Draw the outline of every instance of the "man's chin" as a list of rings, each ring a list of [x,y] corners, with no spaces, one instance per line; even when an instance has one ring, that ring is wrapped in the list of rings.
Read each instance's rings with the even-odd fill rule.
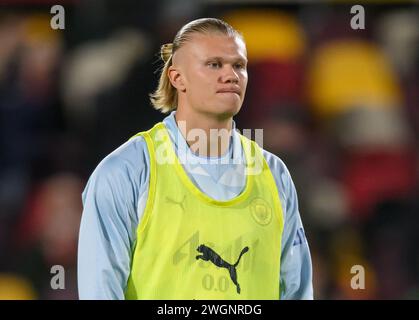
[[[241,107],[241,105],[235,105],[217,104],[219,105],[215,105],[203,107],[199,109],[196,109],[199,113],[206,114],[206,115],[221,121],[230,119],[236,115],[240,111]]]
[[[240,111],[241,107],[241,104],[240,106],[234,105],[226,107],[225,105],[219,107],[216,113],[218,118],[221,119],[226,119],[234,117]]]

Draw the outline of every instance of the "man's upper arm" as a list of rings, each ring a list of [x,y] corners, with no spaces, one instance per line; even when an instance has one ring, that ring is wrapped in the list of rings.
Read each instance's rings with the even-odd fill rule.
[[[83,212],[80,229],[78,252],[78,283],[80,299],[124,299],[125,287],[130,273],[131,255],[133,246],[136,240],[136,232],[139,219],[137,211],[146,200],[148,187],[148,157],[144,140],[139,136],[133,141],[129,141],[113,152],[100,163],[91,176],[82,195],[83,205]]]
[[[313,299],[312,274],[312,266],[309,248],[298,207],[298,199],[295,187],[289,172],[284,163],[277,157],[270,153],[265,151],[264,155],[273,174],[278,190],[281,202],[284,212],[284,227],[281,244],[281,266],[280,277],[281,299]]]

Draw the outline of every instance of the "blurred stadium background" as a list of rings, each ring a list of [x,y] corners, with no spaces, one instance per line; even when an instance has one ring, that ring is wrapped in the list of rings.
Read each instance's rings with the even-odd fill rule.
[[[101,159],[134,134],[147,128],[164,117],[151,108],[147,95],[156,87],[159,64],[157,53],[161,44],[172,40],[175,33],[185,22],[199,17],[212,16],[224,19],[243,32],[247,41],[249,60],[249,83],[245,103],[236,121],[239,128],[264,128],[264,148],[282,157],[289,168],[297,188],[301,213],[312,253],[315,299],[419,299],[419,139],[419,6],[409,3],[371,1],[365,4],[366,30],[350,29],[350,4],[343,2],[296,2],[219,1],[174,0],[134,1],[75,1],[21,0],[16,1],[0,1],[0,299],[77,299],[76,270],[78,228],[82,210],[81,193],[90,174]],[[57,31],[50,28],[50,7],[62,3],[65,9],[65,30]],[[352,290],[350,286],[352,265],[363,265],[366,271],[366,290]],[[65,290],[52,290],[50,268],[54,265],[64,265],[66,272]]]

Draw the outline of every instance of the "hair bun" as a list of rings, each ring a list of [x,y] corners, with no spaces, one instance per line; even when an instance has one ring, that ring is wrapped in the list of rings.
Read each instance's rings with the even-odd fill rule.
[[[161,52],[160,52],[162,60],[165,62],[167,62],[170,58],[172,56],[173,50],[173,43],[166,43],[168,44],[163,44],[161,47]]]

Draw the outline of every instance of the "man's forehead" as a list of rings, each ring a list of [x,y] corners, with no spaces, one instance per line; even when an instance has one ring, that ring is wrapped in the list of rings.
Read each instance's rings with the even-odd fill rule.
[[[240,37],[236,36],[235,37],[219,34],[195,34],[191,36],[191,39],[185,45],[185,53],[199,58],[210,57],[217,57],[234,58],[232,57],[242,58],[246,59],[247,54],[246,49],[245,43]]]

